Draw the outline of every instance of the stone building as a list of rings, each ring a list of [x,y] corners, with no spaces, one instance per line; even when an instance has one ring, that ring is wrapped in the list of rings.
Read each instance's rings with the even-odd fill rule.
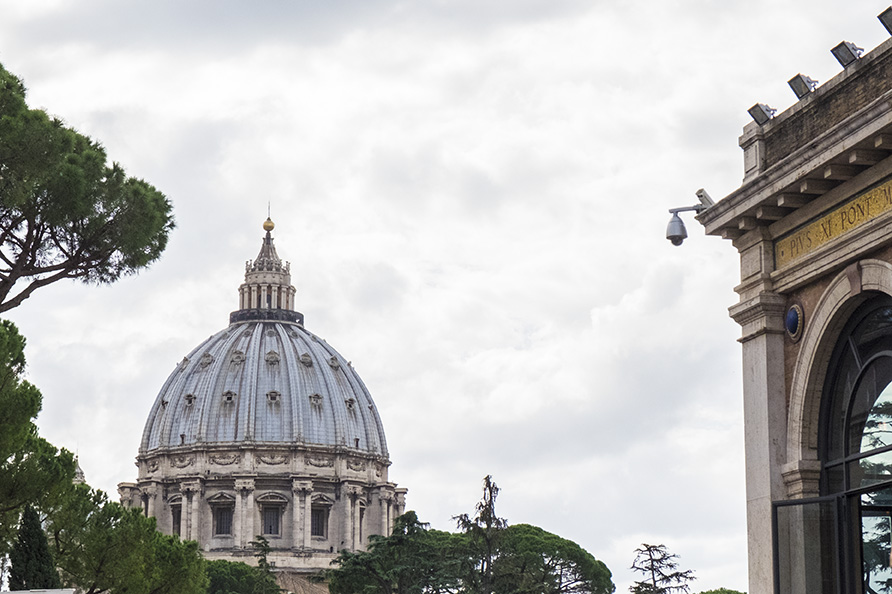
[[[279,569],[304,573],[327,567],[340,549],[362,550],[371,534],[388,534],[394,518],[403,512],[405,491],[388,480],[389,461],[383,426],[372,397],[350,363],[323,339],[305,329],[303,315],[294,309],[295,288],[291,285],[290,266],[277,256],[271,233],[275,225],[267,218],[262,248],[256,259],[247,263],[244,283],[239,288],[239,309],[231,314],[228,327],[208,338],[182,359],[159,392],[147,420],[137,458],[138,482],[119,484],[119,495],[126,505],[142,507],[162,532],[197,541],[207,558],[253,561],[251,542],[259,534],[269,540],[272,550],[269,560]]]
[[[892,39],[867,54],[840,58],[844,71],[816,89],[806,89],[797,103],[784,112],[746,125],[741,136],[745,174],[742,186],[697,216],[708,233],[730,239],[740,254],[739,302],[729,310],[742,329],[748,540],[750,594],[856,594],[890,591],[892,542]]]

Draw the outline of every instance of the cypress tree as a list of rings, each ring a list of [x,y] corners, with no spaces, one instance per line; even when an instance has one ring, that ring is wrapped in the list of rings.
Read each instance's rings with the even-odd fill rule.
[[[60,579],[54,565],[45,534],[40,524],[38,513],[30,506],[26,506],[23,512],[21,522],[16,541],[10,553],[10,567],[9,586],[10,590],[48,589],[61,587]]]

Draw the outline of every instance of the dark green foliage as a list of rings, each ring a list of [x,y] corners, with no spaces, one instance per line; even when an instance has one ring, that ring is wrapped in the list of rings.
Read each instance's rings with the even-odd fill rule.
[[[53,504],[70,487],[76,467],[73,455],[65,450],[60,451],[38,435],[33,421],[41,407],[41,395],[38,389],[21,378],[25,368],[24,340],[12,322],[0,319],[0,420],[0,554],[8,552],[15,534],[16,526],[21,512],[27,504],[42,506]]]
[[[146,182],[128,177],[117,163],[108,166],[105,151],[102,146],[39,110],[27,109],[23,82],[0,66],[0,312],[16,307],[36,289],[64,278],[76,278],[88,282],[108,283],[139,270],[157,259],[166,246],[168,235],[174,226],[170,204],[166,197]]]
[[[494,592],[524,594],[578,593],[609,594],[614,591],[611,574],[604,563],[596,559],[576,543],[527,524],[519,524],[506,527],[500,537],[498,554],[493,565]]]
[[[38,515],[31,506],[26,506],[23,512],[20,526],[16,540],[9,555],[10,559],[10,569],[9,586],[10,590],[49,589],[61,587],[61,582],[55,568],[46,537],[41,527]]]
[[[483,594],[489,594],[493,592],[492,585],[492,567],[495,555],[498,548],[498,541],[502,532],[508,525],[506,520],[498,517],[495,511],[495,502],[499,492],[499,487],[493,482],[491,474],[484,477],[483,498],[476,506],[476,514],[474,518],[470,518],[467,514],[462,514],[454,518],[457,522],[459,529],[466,534],[475,559],[477,560],[475,572],[468,576],[472,589]]]
[[[339,568],[327,572],[330,594],[419,594],[423,593],[439,594],[459,591],[462,577],[467,571],[466,541],[460,536],[429,529],[427,525],[419,522],[415,512],[410,511],[396,519],[391,537],[383,537],[378,535],[370,536],[368,551],[352,553],[343,550],[335,561]]]
[[[272,575],[259,569],[240,562],[232,562],[223,560],[205,561],[205,569],[208,580],[207,594],[255,594],[259,592],[277,592],[278,588]]]
[[[325,573],[332,594],[611,594],[615,589],[608,568],[575,543],[533,526],[522,524],[510,526],[494,512],[498,488],[489,476],[484,479],[484,495],[473,518],[463,515],[456,518],[462,533],[453,534],[432,530],[418,520],[415,512],[408,512],[396,519],[392,533],[389,537],[371,536],[368,551],[355,553],[343,551],[335,562],[338,567]]]
[[[670,594],[674,592],[681,592],[686,594],[690,592],[690,582],[696,579],[691,570],[678,571],[677,555],[668,553],[665,545],[651,545],[645,543],[635,550],[636,556],[631,567],[633,571],[643,574],[644,579],[630,586],[630,591],[634,594]]]
[[[254,590],[254,594],[274,594],[279,592],[279,588],[276,584],[271,565],[267,559],[271,551],[271,547],[267,539],[261,535],[256,535],[254,540],[249,543],[254,549],[254,556],[258,559],[257,571],[269,579],[257,583],[258,588]]]
[[[52,547],[65,584],[77,588],[85,594],[98,594],[105,592],[136,594],[203,594],[206,584],[202,561],[195,542],[182,542],[176,537],[162,535],[156,531],[154,519],[146,518],[139,509],[127,509],[114,502],[110,502],[102,491],[94,491],[85,485],[76,485],[60,505],[48,514],[48,530]]]

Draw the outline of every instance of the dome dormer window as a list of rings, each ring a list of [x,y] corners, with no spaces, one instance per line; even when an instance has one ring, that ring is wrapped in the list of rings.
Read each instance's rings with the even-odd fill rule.
[[[223,393],[223,402],[227,404],[229,404],[233,403],[236,397],[236,393],[232,391],[227,391]]]
[[[267,393],[267,398],[270,403],[275,403],[279,402],[281,395],[278,391],[273,390]]]
[[[312,367],[313,363],[311,356],[307,353],[305,352],[300,356],[300,360],[303,365],[307,367]]]
[[[194,394],[186,394],[184,398],[185,402],[186,407],[191,407],[194,403],[196,398]]]

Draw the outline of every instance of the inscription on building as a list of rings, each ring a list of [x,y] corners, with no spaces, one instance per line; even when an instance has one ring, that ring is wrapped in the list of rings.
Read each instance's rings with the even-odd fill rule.
[[[775,242],[775,268],[780,269],[814,251],[823,245],[859,227],[884,213],[892,211],[892,179],[863,193],[812,222],[803,226]]]

